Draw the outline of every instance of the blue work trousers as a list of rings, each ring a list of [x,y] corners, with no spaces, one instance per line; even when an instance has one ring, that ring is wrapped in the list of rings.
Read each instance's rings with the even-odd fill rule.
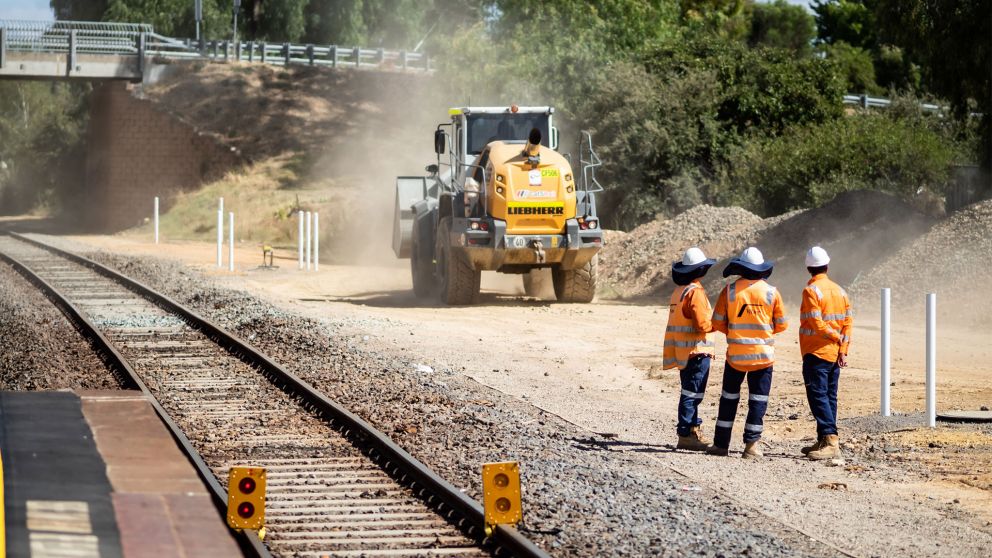
[[[766,412],[772,380],[773,366],[745,373],[725,364],[722,390],[714,438],[714,445],[725,449],[729,447],[741,392],[741,387],[746,377],[748,388],[748,410],[744,428],[743,439],[746,444],[760,439],[763,429],[763,419]]]
[[[840,366],[835,362],[830,362],[811,354],[805,354],[803,358],[803,376],[808,402],[817,424],[817,436],[837,435],[837,395],[840,372]]]
[[[678,436],[689,436],[692,427],[701,425],[702,421],[698,415],[698,408],[703,399],[708,379],[711,361],[711,357],[707,355],[697,355],[690,358],[685,368],[680,370],[681,386],[681,393],[679,401],[677,430]]]

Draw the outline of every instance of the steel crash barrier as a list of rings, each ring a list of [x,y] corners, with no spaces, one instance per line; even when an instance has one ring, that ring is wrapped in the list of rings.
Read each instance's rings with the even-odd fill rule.
[[[418,52],[327,45],[233,41],[176,39],[157,34],[150,24],[105,22],[0,20],[0,77],[41,78],[77,77],[91,79],[121,79],[140,80],[145,76],[147,68],[146,60],[199,60],[258,63],[280,66],[299,65],[406,71],[431,71],[431,61],[428,55]]]

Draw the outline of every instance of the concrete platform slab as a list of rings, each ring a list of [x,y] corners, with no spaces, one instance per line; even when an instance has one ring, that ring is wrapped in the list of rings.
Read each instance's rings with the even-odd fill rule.
[[[7,552],[8,556],[52,557],[56,556],[103,557],[122,557],[119,533],[110,494],[112,490],[104,465],[89,428],[83,417],[79,398],[71,392],[0,392],[0,451],[3,457]]]
[[[196,472],[144,396],[134,392],[110,391],[81,391],[82,411],[94,434],[96,445],[106,464],[107,475],[113,488],[113,501],[124,554],[127,558],[174,556],[213,558],[242,556],[235,540],[216,510],[209,494]]]
[[[137,558],[170,556],[214,558],[242,556],[241,551],[195,471],[145,397],[133,391],[83,391],[77,394],[70,392],[0,392],[0,450],[3,460],[7,546],[8,556]]]

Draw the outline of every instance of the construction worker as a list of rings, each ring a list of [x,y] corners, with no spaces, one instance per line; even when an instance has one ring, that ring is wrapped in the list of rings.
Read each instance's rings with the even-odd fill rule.
[[[665,331],[663,369],[680,368],[681,392],[679,401],[677,429],[678,439],[677,448],[692,451],[706,451],[710,445],[701,432],[702,421],[698,415],[698,407],[703,399],[715,346],[711,326],[711,307],[704,289],[699,281],[717,261],[707,258],[701,249],[694,247],[687,249],[681,261],[672,264],[672,277],[677,286],[670,297],[668,324]]]
[[[774,335],[787,329],[784,306],[780,293],[765,281],[773,271],[773,262],[765,261],[758,248],[748,247],[737,258],[733,258],[723,272],[725,278],[736,274],[739,278],[724,288],[719,295],[712,319],[713,329],[725,333],[728,343],[722,390],[713,446],[706,452],[712,455],[728,456],[733,426],[739,402],[742,382],[747,379],[749,396],[747,418],[744,426],[743,439],[745,443],[743,458],[759,458],[763,455],[758,445],[763,429],[763,421],[771,388],[774,359]]]
[[[853,324],[853,319],[849,299],[845,291],[826,276],[830,259],[826,251],[818,246],[814,246],[807,253],[805,260],[808,272],[812,276],[802,294],[799,335],[800,347],[803,357],[803,375],[808,401],[817,425],[817,442],[800,450],[812,460],[822,460],[840,457],[837,426],[837,396],[840,368],[845,367]]]

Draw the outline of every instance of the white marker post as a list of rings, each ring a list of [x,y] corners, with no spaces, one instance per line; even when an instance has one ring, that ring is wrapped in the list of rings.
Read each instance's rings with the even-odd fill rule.
[[[883,288],[881,291],[881,378],[880,382],[881,406],[881,416],[886,417],[891,416],[890,401],[890,387],[891,383],[890,376],[890,288]]]
[[[155,196],[154,199],[154,236],[155,244],[159,244],[159,197]]]
[[[308,211],[305,215],[305,258],[305,266],[308,272],[311,268],[311,250],[312,246],[311,242],[312,228],[312,213]]]
[[[229,271],[233,272],[235,268],[234,267],[234,252],[235,254],[234,245],[234,213],[229,211]]]
[[[936,426],[936,305],[936,293],[928,293],[926,297],[926,409],[928,426],[932,428]]]
[[[313,215],[313,261],[314,271],[319,271],[319,213],[315,212]]]
[[[297,211],[298,220],[298,267],[300,270],[304,270],[304,220],[305,216],[303,211],[301,210]]]
[[[219,200],[219,206],[217,216],[217,267],[219,268],[223,267],[223,242],[224,236],[223,232],[224,224],[224,219],[223,196]]]

